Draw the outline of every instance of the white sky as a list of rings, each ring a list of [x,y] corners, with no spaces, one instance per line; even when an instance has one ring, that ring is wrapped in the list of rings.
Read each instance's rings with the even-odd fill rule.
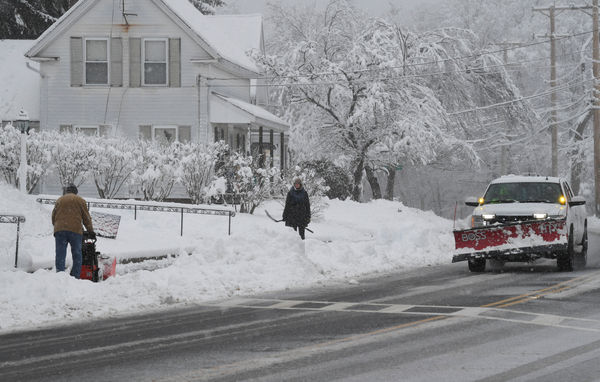
[[[389,4],[393,4],[397,7],[402,9],[404,8],[413,9],[428,4],[439,2],[439,0],[351,0],[356,4],[358,8],[362,8],[374,16],[379,16],[389,8]],[[268,2],[274,0],[226,0],[227,3],[233,5],[242,13],[263,13]],[[326,0],[294,0],[294,3],[298,3],[315,4],[324,6],[329,2]]]

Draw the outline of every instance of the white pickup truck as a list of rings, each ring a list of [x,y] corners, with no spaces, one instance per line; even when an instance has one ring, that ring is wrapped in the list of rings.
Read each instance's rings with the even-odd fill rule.
[[[588,243],[585,201],[582,197],[574,196],[567,181],[558,177],[524,176],[507,175],[493,180],[481,198],[467,198],[465,204],[475,207],[471,219],[471,229],[454,231],[455,243],[455,252],[452,262],[467,261],[471,272],[484,272],[487,259],[496,267],[501,266],[506,262],[517,261],[532,261],[539,258],[556,259],[559,270],[572,271],[576,265],[582,267],[586,264]]]

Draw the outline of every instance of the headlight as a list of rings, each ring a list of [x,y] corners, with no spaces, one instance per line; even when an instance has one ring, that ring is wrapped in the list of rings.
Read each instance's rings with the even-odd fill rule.
[[[495,218],[495,214],[482,214],[482,218],[486,220],[491,220]]]
[[[548,215],[545,213],[534,213],[533,215],[534,219],[546,219]]]
[[[474,228],[483,226],[483,220],[481,216],[477,215],[473,215],[471,221],[471,227]]]

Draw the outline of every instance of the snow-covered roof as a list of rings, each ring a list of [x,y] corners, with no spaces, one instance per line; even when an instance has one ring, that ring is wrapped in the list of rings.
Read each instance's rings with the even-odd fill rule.
[[[517,183],[534,182],[539,183],[537,182],[559,183],[561,179],[557,177],[539,176],[535,176],[513,175],[506,175],[500,177],[496,179],[491,182],[492,184],[499,183]]]
[[[262,18],[261,14],[237,15],[220,15],[210,16],[204,15],[199,11],[187,0],[161,0],[193,30],[225,59],[254,72],[260,71],[255,63],[245,53],[253,49],[261,50],[262,32]]]
[[[248,120],[243,122],[261,124],[280,130],[287,130],[289,126],[285,121],[264,109],[259,106],[231,97],[212,92],[212,96],[222,101],[246,115],[247,119]],[[211,121],[209,122],[216,123],[226,122],[232,117],[230,113],[227,113],[227,110],[222,110],[229,115],[224,115],[222,120],[219,119],[220,115],[219,108],[211,107]]]
[[[39,98],[40,80],[40,75],[26,66],[28,61],[24,54],[33,44],[35,40],[0,40],[0,85],[0,120],[15,120],[21,109],[25,110],[29,116],[29,120],[39,120],[40,116],[40,102]],[[36,69],[39,69],[39,64],[30,62],[30,65]]]
[[[261,14],[241,15],[226,15],[208,16],[204,15],[187,0],[154,0],[160,2],[170,9],[189,29],[225,60],[252,72],[258,73],[259,69],[253,61],[245,53],[254,49],[261,50],[262,38],[262,18]],[[65,28],[72,22],[71,16],[75,19],[80,15],[86,12],[97,0],[80,0],[64,14],[41,35],[33,46],[26,54],[29,58],[35,56]]]

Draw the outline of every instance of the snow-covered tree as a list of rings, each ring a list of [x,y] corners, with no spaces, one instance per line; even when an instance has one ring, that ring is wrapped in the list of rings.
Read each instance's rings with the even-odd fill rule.
[[[181,170],[181,182],[185,188],[193,204],[198,204],[203,202],[209,194],[209,188],[213,179],[215,165],[217,160],[217,156],[220,151],[221,144],[214,144],[207,147],[205,146],[193,143],[179,144],[179,154]]]
[[[78,187],[85,182],[95,159],[93,147],[88,136],[78,133],[73,133],[63,132],[51,134],[54,140],[52,143],[52,152],[53,164],[58,176],[60,184],[64,187],[70,184],[74,184]]]
[[[177,156],[176,146],[152,141],[140,141],[135,153],[136,157],[136,167],[132,174],[131,180],[133,185],[137,186],[144,200],[162,201],[169,196],[175,183],[180,177],[180,169]]]
[[[0,170],[6,183],[11,184],[18,188],[18,177],[17,173],[20,163],[20,132],[10,124],[0,128]]]
[[[223,7],[226,3],[222,0],[189,0],[194,6],[204,14],[209,15],[213,15],[218,7]]]
[[[275,167],[270,167],[270,163],[267,163],[265,168],[259,166],[258,161],[254,160],[252,156],[247,156],[241,153],[233,152],[225,158],[223,163],[219,167],[217,174],[227,180],[228,188],[228,193],[232,193],[235,200],[240,200],[241,208],[241,212],[246,212],[252,214],[259,205],[266,200],[272,197],[274,193],[278,188],[281,182],[279,170]]]
[[[94,154],[92,156],[93,160],[90,169],[100,198],[112,198],[116,196],[129,179],[136,166],[135,146],[138,144],[123,138],[92,137],[90,140]]]
[[[27,140],[27,184],[26,189],[28,193],[31,193],[35,188],[41,179],[45,176],[52,164],[53,160],[51,153],[51,147],[52,137],[56,134],[49,132],[36,132],[35,130],[31,130],[28,135]]]
[[[406,33],[396,26],[382,20],[366,18],[343,0],[332,0],[322,15],[313,10],[291,10],[277,6],[271,7],[275,18],[281,20],[274,46],[278,55],[269,57],[255,56],[281,86],[276,102],[286,107],[286,116],[294,124],[292,143],[301,136],[300,152],[303,148],[312,156],[345,157],[353,175],[353,200],[360,200],[363,171],[394,168],[400,159],[406,163],[428,163],[434,160],[449,162],[439,154],[453,153],[453,160],[477,158],[467,140],[490,139],[472,125],[449,119],[448,113],[488,101],[496,101],[514,97],[517,90],[503,73],[483,73],[495,57],[477,48],[475,36],[468,31],[449,29],[420,34]],[[527,105],[508,106],[508,116],[516,120],[518,128],[530,125],[534,119]]]

